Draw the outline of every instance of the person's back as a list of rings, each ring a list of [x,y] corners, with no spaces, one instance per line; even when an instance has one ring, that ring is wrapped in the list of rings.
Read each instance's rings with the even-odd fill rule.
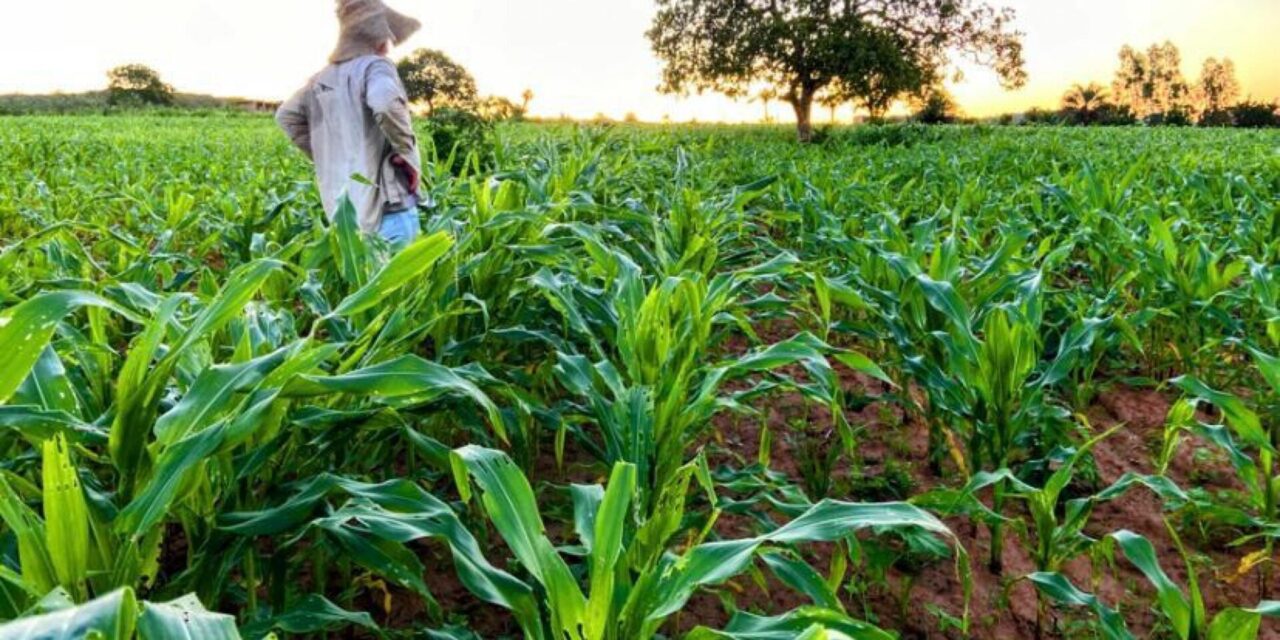
[[[329,64],[281,107],[276,118],[296,146],[309,155],[315,163],[322,202],[329,217],[333,219],[343,193],[351,198],[360,228],[368,234],[380,233],[394,243],[404,243],[418,235],[417,194],[420,159],[404,89],[393,63],[385,55],[390,41],[401,42],[417,29],[417,22],[396,14],[376,0],[339,0],[339,15],[343,27],[342,39]],[[351,176],[363,176],[364,182]]]

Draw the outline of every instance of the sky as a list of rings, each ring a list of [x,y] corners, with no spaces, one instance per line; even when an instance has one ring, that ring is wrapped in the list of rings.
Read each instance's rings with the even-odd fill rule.
[[[180,91],[275,100],[286,97],[323,65],[336,39],[337,27],[331,0],[4,0],[0,14],[0,94],[95,90],[105,85],[105,70],[118,64],[136,62],[151,66]],[[528,87],[536,94],[530,108],[534,116],[591,118],[598,114],[620,119],[630,112],[645,120],[759,121],[766,106],[709,95],[684,98],[657,93],[661,67],[644,35],[655,10],[653,0],[387,0],[389,5],[421,19],[425,28],[392,54],[404,54],[419,46],[442,49],[473,72],[482,93],[517,98]],[[1017,10],[1030,80],[1020,91],[1004,91],[991,71],[967,65],[951,89],[965,112],[976,117],[1018,111],[1034,106],[1055,107],[1070,84],[1095,80],[1109,85],[1120,47],[1126,43],[1142,47],[1169,39],[1182,49],[1185,76],[1194,81],[1205,57],[1230,57],[1235,63],[1244,94],[1269,100],[1280,96],[1280,0],[997,0]],[[790,118],[788,107],[776,103],[768,108],[772,118]],[[830,116],[822,110],[814,116],[821,122]]]

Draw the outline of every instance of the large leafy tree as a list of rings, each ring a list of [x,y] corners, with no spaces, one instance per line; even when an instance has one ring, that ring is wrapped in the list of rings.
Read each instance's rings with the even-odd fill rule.
[[[174,100],[174,88],[162,81],[158,72],[147,66],[139,64],[129,64],[115,67],[108,72],[108,100],[110,104],[140,104],[171,105]]]
[[[872,29],[848,48],[845,64],[846,71],[834,80],[829,90],[832,97],[842,102],[852,102],[856,108],[864,109],[873,121],[881,121],[895,102],[905,94],[925,95],[930,90],[933,70],[926,64],[927,60],[915,54],[913,43],[908,38],[888,30]]]
[[[476,103],[478,94],[475,80],[468,70],[440,50],[418,49],[396,64],[411,103],[426,103],[429,112],[433,112],[437,106],[450,106],[471,107]]]
[[[771,86],[794,109],[800,140],[807,141],[812,135],[811,114],[816,97],[833,90],[876,111],[905,93],[935,84],[957,52],[996,69],[1006,86],[1020,86],[1025,80],[1020,34],[1012,29],[1013,11],[970,0],[657,0],[658,10],[648,35],[655,52],[664,63],[662,90],[673,93],[715,91],[735,98],[750,95],[761,85]]]

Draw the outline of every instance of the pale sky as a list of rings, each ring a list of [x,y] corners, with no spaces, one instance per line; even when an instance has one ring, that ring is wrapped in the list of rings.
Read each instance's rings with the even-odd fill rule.
[[[106,69],[128,61],[149,64],[180,91],[281,100],[323,65],[338,32],[331,0],[39,0],[20,2],[5,0],[0,7],[0,93],[92,90],[104,86]],[[660,68],[644,35],[654,11],[653,0],[388,0],[391,5],[424,21],[424,29],[393,56],[421,46],[442,49],[473,71],[482,92],[517,98],[527,86],[535,92],[533,115],[590,117],[600,112],[616,119],[631,111],[643,119],[757,121],[764,113],[760,103],[735,103],[715,95],[683,99],[656,93]],[[1018,11],[1018,27],[1023,31],[1029,83],[1022,91],[1004,92],[988,70],[970,70],[952,89],[966,113],[980,116],[1038,106],[1054,107],[1070,83],[1096,80],[1108,85],[1116,64],[1117,51],[1125,42],[1141,47],[1170,38],[1182,49],[1186,77],[1194,81],[1204,57],[1230,57],[1235,61],[1244,94],[1270,100],[1280,96],[1280,0],[1004,0]],[[770,107],[773,117],[790,116],[784,104]],[[824,121],[828,113],[819,109],[814,118]]]

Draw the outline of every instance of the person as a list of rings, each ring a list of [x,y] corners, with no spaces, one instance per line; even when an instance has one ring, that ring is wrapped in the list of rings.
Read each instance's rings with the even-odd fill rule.
[[[392,46],[402,44],[421,27],[418,21],[388,8],[381,0],[337,0],[337,15],[340,25],[340,39],[326,66],[279,108],[275,119],[294,144],[313,161],[322,202],[329,221],[333,221],[343,194],[348,195],[355,210],[357,224],[365,234],[381,236],[395,247],[404,247],[421,233],[418,209],[421,162],[405,90],[394,64],[387,56]]]

